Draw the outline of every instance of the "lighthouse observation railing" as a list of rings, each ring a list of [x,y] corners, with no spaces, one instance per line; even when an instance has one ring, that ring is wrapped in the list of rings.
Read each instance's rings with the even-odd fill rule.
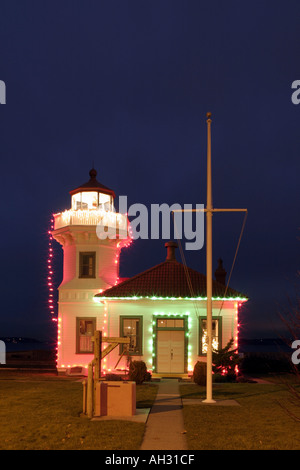
[[[115,228],[127,232],[129,223],[127,215],[111,211],[99,210],[98,209],[92,210],[74,210],[70,209],[60,213],[54,214],[54,229],[56,230],[69,225],[78,225],[101,226],[111,228]]]

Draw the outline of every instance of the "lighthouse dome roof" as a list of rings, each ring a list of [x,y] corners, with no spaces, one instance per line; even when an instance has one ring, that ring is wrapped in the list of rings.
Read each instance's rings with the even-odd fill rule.
[[[96,177],[97,177],[97,171],[93,168],[92,168],[89,173],[90,178],[89,181],[70,191],[70,195],[73,195],[80,192],[91,191],[95,191],[112,196],[114,199],[115,197],[115,192],[111,189],[99,182]]]

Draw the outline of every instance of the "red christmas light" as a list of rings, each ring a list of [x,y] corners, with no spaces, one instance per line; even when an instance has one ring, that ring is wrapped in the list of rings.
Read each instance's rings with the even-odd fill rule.
[[[53,278],[54,274],[52,262],[53,262],[53,248],[52,244],[53,242],[52,231],[54,228],[54,222],[53,215],[51,218],[50,229],[48,232],[49,239],[48,248],[48,254],[47,263],[48,271],[47,275],[48,295],[48,306],[50,313],[52,322],[58,322],[58,320],[55,315],[56,314],[53,297]],[[57,361],[58,359],[58,354],[56,359]],[[58,348],[56,346],[56,352]]]

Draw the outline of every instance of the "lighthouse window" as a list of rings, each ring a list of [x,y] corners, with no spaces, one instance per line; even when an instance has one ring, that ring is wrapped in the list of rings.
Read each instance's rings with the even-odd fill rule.
[[[94,335],[94,332],[96,328],[96,318],[77,318],[77,338],[76,345],[77,343],[76,352],[79,353],[93,353],[93,343],[92,339]]]
[[[72,202],[72,209],[78,211],[101,210],[110,211],[114,211],[113,202],[113,198],[109,195],[104,193],[92,191],[87,191],[85,192],[80,192],[73,195],[71,200]]]
[[[96,257],[96,253],[94,252],[80,252],[79,257],[79,277],[82,278],[95,278],[95,271]]]

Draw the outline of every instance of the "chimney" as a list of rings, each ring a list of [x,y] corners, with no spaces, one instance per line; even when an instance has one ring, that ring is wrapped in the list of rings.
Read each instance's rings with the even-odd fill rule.
[[[164,244],[167,249],[167,254],[166,261],[176,261],[175,250],[178,246],[179,245],[175,242],[170,241]]]
[[[223,265],[223,260],[220,258],[218,261],[218,266],[215,272],[215,277],[216,281],[217,281],[222,284],[225,285],[225,281],[227,272],[224,270]]]

